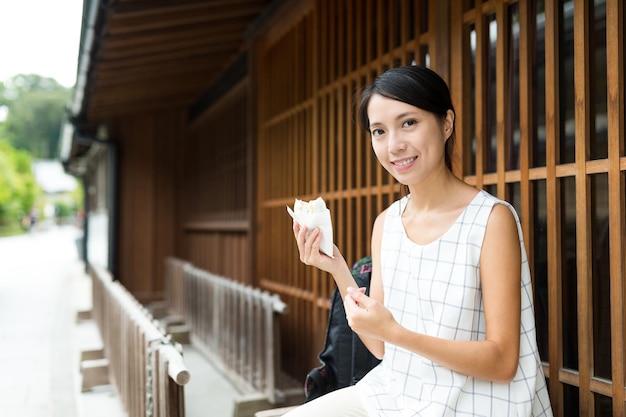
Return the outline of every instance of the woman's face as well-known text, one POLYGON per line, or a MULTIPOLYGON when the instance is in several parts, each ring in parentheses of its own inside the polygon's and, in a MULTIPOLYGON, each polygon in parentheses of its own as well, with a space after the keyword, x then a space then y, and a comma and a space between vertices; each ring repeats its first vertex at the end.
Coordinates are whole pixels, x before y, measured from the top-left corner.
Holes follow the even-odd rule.
POLYGON ((448 111, 447 117, 443 120, 434 114, 403 102, 387 98, 375 93, 370 99, 367 109, 373 150, 382 166, 393 175, 398 182, 408 185, 413 185, 425 180, 432 174, 445 168, 445 142, 452 133, 453 117, 452 111, 448 111))

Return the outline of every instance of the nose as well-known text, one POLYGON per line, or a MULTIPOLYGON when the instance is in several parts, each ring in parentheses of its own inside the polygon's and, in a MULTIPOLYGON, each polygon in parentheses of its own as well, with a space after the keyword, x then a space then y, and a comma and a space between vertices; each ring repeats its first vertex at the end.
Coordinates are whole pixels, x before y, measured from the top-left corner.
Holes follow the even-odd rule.
POLYGON ((395 154, 402 151, 406 149, 406 143, 403 137, 399 132, 393 130, 388 133, 388 151, 395 154))

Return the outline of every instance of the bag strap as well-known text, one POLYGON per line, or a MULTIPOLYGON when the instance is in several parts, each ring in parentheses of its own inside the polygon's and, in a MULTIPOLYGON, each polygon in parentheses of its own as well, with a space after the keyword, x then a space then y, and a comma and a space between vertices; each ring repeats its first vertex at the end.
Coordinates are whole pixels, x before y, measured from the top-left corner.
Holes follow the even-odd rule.
MULTIPOLYGON (((351 384, 353 385, 357 382, 379 362, 369 351, 356 333, 352 333, 352 361, 351 384)), ((351 271, 358 286, 366 288, 366 295, 369 295, 371 270, 371 257, 367 256, 356 262, 351 271)))
POLYGON ((367 348, 360 339, 358 335, 354 332, 352 339, 352 361, 351 384, 352 385, 359 381, 372 367, 369 362, 369 358, 371 354, 367 348))

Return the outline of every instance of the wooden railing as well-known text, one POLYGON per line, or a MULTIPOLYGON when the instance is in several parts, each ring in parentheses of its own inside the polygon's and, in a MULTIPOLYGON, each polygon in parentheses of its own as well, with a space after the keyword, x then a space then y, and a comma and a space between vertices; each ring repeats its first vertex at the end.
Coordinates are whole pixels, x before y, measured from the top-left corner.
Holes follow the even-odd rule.
POLYGON ((130 417, 185 417, 184 386, 190 379, 190 375, 182 359, 181 346, 172 342, 170 337, 162 331, 144 307, 118 282, 114 281, 107 271, 90 265, 89 271, 92 279, 92 290, 93 298, 92 315, 99 329, 103 344, 105 354, 109 362, 109 378, 117 390, 122 403, 130 417))
POLYGON ((164 283, 165 289, 164 298, 167 314, 171 321, 185 321, 186 309, 185 279, 184 274, 185 266, 191 266, 191 264, 185 261, 176 258, 168 257, 165 261, 165 279, 164 283))
POLYGON ((280 366, 279 315, 286 311, 286 306, 279 297, 195 267, 189 263, 173 258, 166 258, 166 277, 168 292, 167 300, 169 313, 177 316, 182 310, 185 323, 189 325, 191 343, 200 350, 244 393, 261 393, 271 404, 281 403, 286 398, 280 387, 280 366), (184 292, 184 298, 179 295, 184 292))

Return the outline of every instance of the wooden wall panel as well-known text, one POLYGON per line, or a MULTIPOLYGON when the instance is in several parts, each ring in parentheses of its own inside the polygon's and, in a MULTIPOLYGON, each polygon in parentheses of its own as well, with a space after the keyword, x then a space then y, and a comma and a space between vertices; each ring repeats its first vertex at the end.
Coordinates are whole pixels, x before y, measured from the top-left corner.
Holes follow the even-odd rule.
POLYGON ((547 259, 547 283, 535 282, 535 292, 547 293, 548 323, 538 323, 540 342, 548 346, 544 362, 555 416, 586 415, 624 415, 624 265, 624 154, 623 61, 624 41, 623 26, 624 12, 621 2, 557 1, 536 2, 521 0, 475 2, 473 6, 455 6, 452 11, 452 45, 471 45, 470 52, 456 57, 458 64, 452 67, 453 95, 467 94, 465 68, 473 66, 472 102, 461 100, 461 118, 474 115, 475 127, 464 124, 462 170, 466 181, 487 189, 514 203, 520 214, 532 269, 541 269, 540 260, 547 259), (489 128, 493 123, 488 101, 494 92, 497 103, 497 169, 491 173, 487 168, 491 162, 489 128), (547 223, 545 232, 536 219, 542 214, 534 210, 537 187, 541 184, 546 193, 547 223), (498 24, 495 56, 489 49, 491 20, 498 24), (507 166, 515 146, 519 146, 519 169, 507 166), (598 267, 598 256, 606 256, 611 267, 598 267), (494 64, 497 68, 495 78, 490 78, 488 68, 494 64), (519 103, 513 102, 512 89, 519 91, 519 103), (610 301, 601 292, 611 285, 610 301), (545 97, 545 104, 537 105, 537 97, 545 97), (603 157, 603 146, 608 147, 607 158, 603 157), (608 225, 608 243, 603 224, 608 225), (607 85, 601 82, 605 70, 607 85), (462 21, 465 28, 453 27, 462 21), (519 115, 512 111, 519 104, 519 115), (607 368, 611 370, 608 376, 602 373, 607 368), (607 187, 601 186, 608 176, 607 187))
POLYGON ((180 221, 177 208, 180 197, 179 190, 176 186, 180 176, 179 145, 185 131, 187 119, 184 111, 170 113, 166 116, 160 114, 155 121, 156 131, 154 149, 155 147, 155 168, 153 177, 155 182, 154 197, 155 222, 154 226, 154 261, 156 265, 153 281, 153 291, 160 293, 165 289, 165 272, 162 266, 165 258, 174 254, 176 245, 176 225, 180 221))
POLYGON ((328 297, 334 286, 329 276, 300 264, 285 207, 299 199, 325 198, 333 216, 335 240, 349 263, 368 253, 373 217, 398 196, 399 188, 376 163, 365 135, 353 125, 351 99, 357 90, 386 68, 414 63, 429 65, 449 80, 457 113, 457 150, 453 171, 469 182, 512 202, 519 212, 531 267, 543 279, 535 281, 535 297, 542 311, 539 337, 555 415, 624 415, 626 291, 624 261, 626 160, 624 146, 624 8, 621 1, 493 0, 465 2, 350 0, 342 1, 318 0, 289 3, 295 11, 282 13, 254 43, 256 88, 257 188, 256 275, 263 286, 281 294, 289 302, 284 351, 299 352, 285 361, 286 370, 299 379, 316 361, 315 357, 322 345, 328 297), (593 263, 608 238, 608 270, 593 263), (610 282, 610 307, 598 308, 599 293, 610 282), (611 357, 610 376, 598 374, 611 357), (609 331, 610 353, 601 337, 609 331), (600 225, 607 221, 608 237, 604 239, 600 225))
POLYGON ((252 284, 251 261, 249 182, 250 170, 249 157, 251 150, 246 124, 248 117, 247 80, 242 80, 216 101, 190 124, 184 143, 184 159, 182 171, 181 239, 181 257, 198 267, 247 284, 252 284))
POLYGON ((256 275, 263 287, 280 294, 289 305, 290 313, 284 317, 288 331, 284 332, 284 351, 296 353, 284 358, 286 371, 301 381, 309 369, 317 364, 316 356, 323 344, 328 310, 328 299, 335 286, 330 276, 300 263, 285 205, 292 206, 295 198, 309 200, 323 196, 333 216, 335 241, 350 264, 370 253, 370 238, 374 217, 397 197, 399 188, 375 160, 368 138, 355 124, 352 110, 355 93, 380 72, 393 66, 425 61, 428 39, 423 22, 428 22, 428 8, 425 2, 400 1, 392 7, 382 0, 336 2, 328 0, 303 3, 311 7, 306 10, 294 1, 292 5, 299 13, 284 12, 291 19, 273 22, 267 26, 284 28, 280 37, 273 30, 257 41, 254 54, 257 85, 257 192, 256 275))
POLYGON ((130 117, 115 124, 115 131, 126 140, 120 144, 119 167, 119 188, 118 273, 116 277, 142 302, 146 302, 161 298, 164 287, 162 260, 174 252, 176 201, 175 179, 176 161, 173 157, 179 139, 183 133, 186 117, 184 112, 172 111, 160 114, 144 114, 130 117))
POLYGON ((120 218, 118 235, 119 243, 119 263, 117 279, 127 288, 140 299, 139 293, 145 294, 151 291, 153 277, 156 265, 153 257, 154 227, 154 186, 153 175, 156 163, 154 155, 154 131, 153 118, 148 115, 140 115, 124 121, 119 124, 120 136, 133 139, 125 142, 121 148, 119 164, 120 174, 119 195, 120 218), (133 254, 128 257, 123 254, 133 254))
POLYGON ((197 228, 193 229, 186 229, 185 250, 187 260, 197 267, 239 282, 249 283, 249 272, 247 266, 250 257, 248 245, 249 240, 245 230, 238 232, 214 230, 204 230, 197 228))

